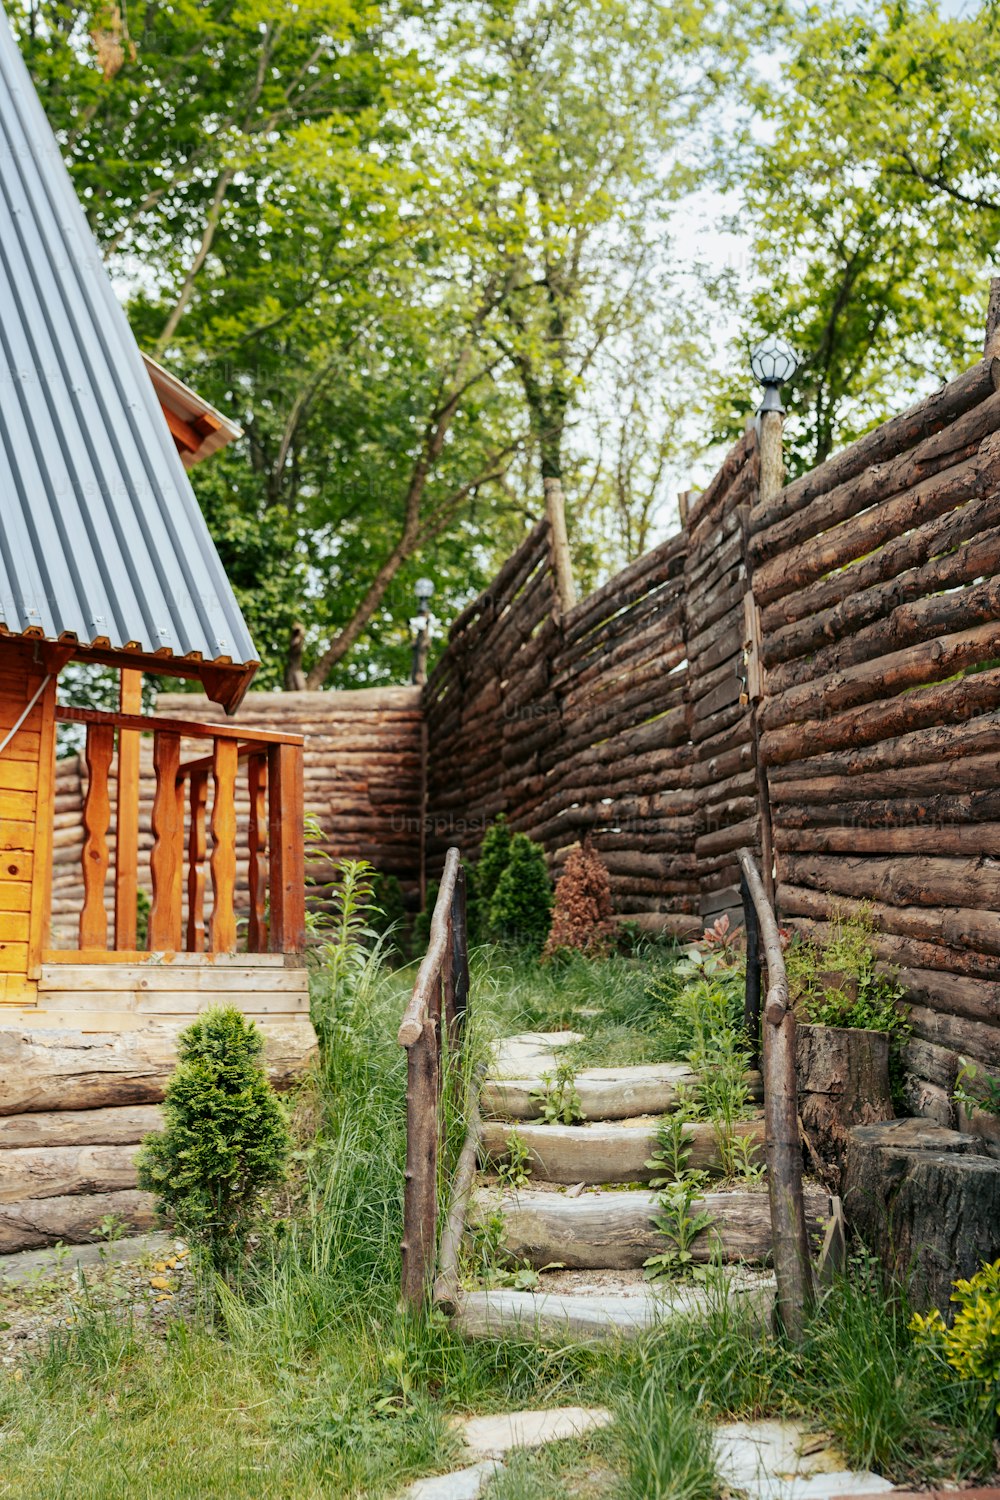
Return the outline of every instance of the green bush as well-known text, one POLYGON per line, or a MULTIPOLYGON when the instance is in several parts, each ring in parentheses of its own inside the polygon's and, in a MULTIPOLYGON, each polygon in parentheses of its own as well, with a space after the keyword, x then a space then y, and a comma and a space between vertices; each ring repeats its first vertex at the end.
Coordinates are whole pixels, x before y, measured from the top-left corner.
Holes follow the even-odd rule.
POLYGON ((380 937, 386 938, 390 947, 401 952, 403 948, 406 913, 402 889, 399 879, 393 874, 375 873, 371 880, 371 897, 373 904, 370 912, 369 923, 373 931, 380 937))
POLYGON ((526 835, 518 832, 511 839, 509 859, 497 883, 488 907, 488 918, 491 934, 500 939, 519 945, 534 953, 541 953, 551 926, 552 890, 542 848, 526 835))
POLYGON ((506 816, 500 813, 486 832, 482 841, 479 858, 475 868, 475 879, 477 899, 484 912, 488 911, 497 887, 510 859, 513 836, 508 825, 506 816))
POLYGON ((959 1306, 952 1327, 948 1327, 937 1308, 926 1316, 914 1315, 910 1326, 923 1344, 941 1357, 960 1379, 980 1388, 982 1405, 991 1409, 1000 1417, 1000 1259, 991 1264, 987 1263, 970 1279, 955 1281, 951 1300, 959 1306))
POLYGON ((156 1195, 157 1212, 205 1256, 214 1270, 228 1275, 240 1265, 266 1191, 284 1179, 290 1151, 290 1135, 285 1116, 261 1065, 264 1041, 258 1027, 235 1008, 210 1010, 179 1035, 179 1061, 167 1087, 164 1104, 165 1131, 146 1137, 137 1162, 139 1187, 156 1195))

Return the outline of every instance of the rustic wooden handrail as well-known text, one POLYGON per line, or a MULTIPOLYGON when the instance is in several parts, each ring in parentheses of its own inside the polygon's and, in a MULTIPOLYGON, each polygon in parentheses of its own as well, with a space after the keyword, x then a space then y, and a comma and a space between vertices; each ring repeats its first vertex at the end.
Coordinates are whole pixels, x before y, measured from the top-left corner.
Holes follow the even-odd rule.
POLYGON ((438 1160, 444 1137, 443 1104, 445 1077, 443 1054, 453 1061, 460 1055, 469 987, 464 870, 457 847, 449 850, 431 922, 428 949, 421 964, 398 1034, 399 1045, 407 1050, 407 1136, 402 1253, 402 1296, 411 1308, 423 1307, 432 1291, 437 1257, 438 1160))
POLYGON ((747 1017, 755 1029, 760 1025, 765 1119, 765 1142, 778 1315, 791 1342, 800 1344, 815 1296, 803 1194, 803 1166, 798 1114, 796 1071, 796 1020, 791 1004, 778 924, 751 852, 745 848, 738 850, 747 934, 747 1017), (760 1023, 761 943, 767 968, 767 992, 760 1023))
POLYGON ((139 734, 152 735, 155 784, 151 818, 154 841, 149 860, 152 901, 148 925, 148 949, 158 951, 234 953, 238 944, 237 883, 237 791, 241 761, 246 772, 248 918, 246 928, 246 952, 300 953, 304 945, 303 736, 229 725, 75 708, 59 708, 59 722, 85 725, 88 784, 84 807, 83 896, 79 932, 80 953, 97 960, 102 954, 134 950, 138 852, 139 734), (133 807, 136 813, 115 831, 114 947, 109 950, 106 882, 110 864, 110 778, 118 738, 118 807, 133 807), (212 753, 190 761, 180 759, 183 740, 208 741, 212 753), (206 864, 214 897, 209 921, 205 919, 206 864))

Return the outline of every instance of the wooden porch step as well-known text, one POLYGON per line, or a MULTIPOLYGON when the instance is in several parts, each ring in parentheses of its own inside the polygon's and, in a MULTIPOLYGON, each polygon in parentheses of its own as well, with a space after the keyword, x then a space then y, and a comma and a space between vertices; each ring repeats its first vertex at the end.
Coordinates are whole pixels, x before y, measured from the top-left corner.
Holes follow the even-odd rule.
POLYGON ((239 963, 227 956, 212 961, 192 962, 192 956, 181 956, 163 961, 110 963, 78 961, 44 963, 38 985, 40 993, 128 990, 230 990, 296 991, 308 987, 308 975, 304 966, 286 968, 281 954, 260 956, 268 962, 248 961, 247 955, 238 955, 239 963))
MULTIPOLYGON (((500 1206, 505 1228, 504 1247, 511 1257, 539 1269, 555 1264, 582 1269, 625 1269, 641 1267, 647 1259, 664 1249, 667 1242, 651 1222, 659 1210, 658 1195, 652 1191, 597 1189, 572 1198, 557 1191, 529 1190, 505 1195, 500 1206)), ((693 1259, 705 1263, 717 1256, 725 1262, 766 1263, 771 1253, 771 1225, 767 1190, 737 1189, 704 1194, 692 1207, 692 1214, 704 1209, 712 1215, 712 1225, 693 1243, 693 1259)), ((829 1194, 809 1187, 804 1196, 810 1233, 817 1233, 830 1212, 829 1194)), ((495 1198, 487 1194, 476 1198, 474 1216, 483 1217, 495 1209, 495 1198)))
MULTIPOLYGON (((528 1150, 531 1178, 558 1184, 590 1184, 642 1182, 661 1174, 647 1165, 657 1148, 660 1117, 642 1115, 616 1121, 597 1121, 571 1126, 524 1121, 516 1123, 488 1120, 483 1122, 481 1156, 486 1165, 494 1166, 509 1157, 509 1139, 514 1133, 528 1150)), ((711 1122, 696 1122, 688 1126, 685 1133, 690 1145, 689 1167, 718 1173, 723 1169, 716 1132, 711 1122)), ((763 1160, 763 1119, 759 1117, 737 1122, 735 1133, 758 1142, 757 1159, 763 1160)))

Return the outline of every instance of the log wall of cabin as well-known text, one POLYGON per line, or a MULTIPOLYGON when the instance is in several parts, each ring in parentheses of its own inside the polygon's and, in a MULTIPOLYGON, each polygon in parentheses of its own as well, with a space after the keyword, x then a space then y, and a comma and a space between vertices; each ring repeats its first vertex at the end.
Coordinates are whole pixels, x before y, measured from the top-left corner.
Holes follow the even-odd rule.
MULTIPOLYGON (((54 722, 55 680, 51 680, 17 733, 0 753, 0 1003, 20 1005, 33 1002, 49 915, 51 876, 51 822, 54 796, 55 732, 54 722)), ((0 639, 0 744, 5 740, 47 675, 44 667, 36 664, 34 643, 0 639)))

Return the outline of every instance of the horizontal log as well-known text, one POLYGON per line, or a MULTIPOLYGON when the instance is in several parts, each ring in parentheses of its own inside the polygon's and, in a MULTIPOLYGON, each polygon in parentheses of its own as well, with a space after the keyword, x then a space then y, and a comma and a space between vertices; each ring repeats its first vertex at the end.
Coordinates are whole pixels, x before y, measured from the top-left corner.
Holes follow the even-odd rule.
POLYGON ((955 680, 913 689, 882 702, 866 703, 839 713, 830 712, 777 730, 766 730, 761 737, 761 761, 768 766, 803 759, 803 749, 808 749, 809 758, 824 751, 871 744, 917 730, 966 720, 997 708, 1000 703, 1000 670, 992 668, 955 680))
MULTIPOLYGON (((879 960, 895 969, 900 968, 938 971, 943 975, 953 975, 992 982, 997 974, 996 955, 976 951, 963 945, 950 946, 918 936, 901 935, 890 929, 873 932, 871 946, 879 960)), ((831 922, 810 920, 796 919, 796 929, 811 940, 823 946, 836 939, 837 931, 831 922)), ((783 890, 782 899, 784 910, 788 909, 787 899, 783 890)), ((990 1016, 980 1017, 989 1020, 990 1016)))
MULTIPOLYGON (((100 1108, 84 1110, 61 1110, 0 1116, 0 1151, 29 1148, 78 1147, 94 1145, 111 1146, 140 1143, 148 1133, 162 1129, 162 1113, 158 1105, 133 1105, 121 1108, 100 1108)), ((0 1170, 0 1190, 3 1183, 3 1174, 0 1170)))
POLYGON ((70 1195, 107 1193, 136 1188, 135 1158, 140 1148, 137 1144, 112 1145, 68 1145, 33 1148, 14 1148, 4 1151, 1 1159, 0 1205, 17 1203, 23 1200, 59 1197, 70 1195))
POLYGON ((948 634, 883 655, 876 660, 829 673, 807 683, 792 687, 762 703, 759 718, 766 732, 794 722, 798 723, 877 700, 885 700, 913 687, 929 684, 950 677, 968 667, 988 662, 1000 652, 1000 619, 970 629, 948 634))
POLYGON ((871 466, 884 463, 950 424, 991 397, 994 390, 990 360, 984 359, 958 377, 896 417, 884 422, 845 449, 783 488, 779 493, 751 510, 750 522, 753 533, 762 533, 837 486, 855 477, 871 466))
MULTIPOLYGON (((513 1259, 539 1267, 558 1262, 570 1268, 636 1269, 668 1244, 651 1221, 659 1209, 655 1192, 630 1190, 587 1194, 571 1199, 559 1194, 527 1191, 505 1200, 501 1207, 505 1230, 505 1250, 513 1259)), ((692 1204, 692 1214, 704 1210, 711 1215, 712 1225, 691 1246, 694 1259, 703 1263, 718 1255, 723 1261, 763 1263, 770 1258, 771 1236, 770 1213, 766 1192, 732 1191, 706 1194, 692 1204)), ((806 1191, 806 1206, 810 1233, 815 1233, 828 1210, 829 1196, 814 1189, 806 1191)), ((477 1205, 480 1214, 487 1205, 477 1205)))
POLYGON ((850 808, 853 800, 870 800, 893 795, 904 790, 910 796, 954 794, 970 791, 989 784, 996 761, 995 751, 987 754, 970 755, 932 764, 921 764, 893 769, 860 773, 854 776, 818 778, 813 780, 789 780, 775 783, 771 804, 776 808, 784 802, 799 802, 806 800, 840 802, 846 823, 850 821, 850 808))
MULTIPOLYGON (((1000 859, 1000 823, 983 822, 951 827, 937 825, 897 826, 886 827, 830 826, 818 828, 782 828, 778 843, 782 853, 905 854, 930 854, 978 858, 987 855, 1000 859)), ((843 811, 848 815, 851 804, 847 804, 843 811)), ((703 852, 700 840, 697 852, 703 852)))
MULTIPOLYGON (((1000 1068, 1000 1027, 922 1005, 911 1005, 909 1012, 909 1020, 916 1037, 985 1064, 994 1069, 1000 1068)), ((907 984, 911 975, 900 975, 901 980, 907 984)), ((974 985, 978 981, 964 980, 965 985, 974 985)))
MULTIPOLYGON (((0 1025, 0 1115, 63 1109, 67 1110, 161 1102, 168 1079, 176 1063, 176 1038, 181 1027, 158 1023, 133 1032, 99 1033, 0 1025)), ((311 1025, 305 1023, 265 1025, 265 1063, 273 1085, 287 1089, 300 1077, 314 1050, 315 1040, 311 1025)))
MULTIPOLYGON (((872 506, 882 505, 902 493, 920 488, 955 489, 960 501, 974 493, 984 464, 975 467, 979 454, 958 463, 971 448, 989 447, 989 438, 1000 424, 1000 403, 993 394, 946 429, 924 439, 920 444, 883 465, 870 466, 768 529, 755 531, 750 544, 750 555, 755 568, 755 578, 766 573, 766 560, 790 555, 821 533, 826 534, 872 506), (973 470, 965 487, 954 478, 956 471, 968 469, 971 463, 973 470)), ((982 482, 990 483, 990 471, 986 466, 982 482)))
MULTIPOLYGON (((493 1166, 509 1159, 509 1137, 513 1131, 527 1150, 531 1174, 545 1181, 566 1184, 581 1182, 589 1184, 646 1182, 663 1171, 649 1164, 658 1147, 659 1118, 642 1116, 621 1123, 593 1122, 575 1126, 521 1123, 516 1126, 500 1121, 484 1121, 481 1148, 483 1162, 493 1166)), ((722 1159, 715 1126, 710 1122, 692 1122, 683 1132, 689 1148, 688 1167, 718 1174, 722 1171, 722 1159)), ((755 1155, 763 1157, 763 1121, 751 1119, 735 1122, 734 1134, 757 1145, 755 1155)))
POLYGON ((138 1233, 152 1228, 154 1221, 153 1196, 133 1190, 42 1198, 0 1204, 0 1255, 28 1250, 60 1242, 71 1245, 95 1242, 101 1238, 101 1222, 110 1216, 123 1223, 126 1229, 138 1233))
MULTIPOLYGON (((940 587, 949 591, 899 604, 888 615, 817 651, 811 658, 782 663, 768 674, 768 692, 776 695, 801 683, 810 682, 823 675, 886 656, 950 632, 969 630, 977 625, 996 620, 1000 614, 1000 578, 992 577, 963 589, 956 586, 968 577, 978 578, 984 570, 975 559, 963 559, 961 568, 956 564, 951 575, 940 579, 940 587)), ((987 571, 994 569, 1000 557, 999 541, 988 560, 982 559, 987 571)))
POLYGON ((756 435, 751 431, 743 434, 728 452, 719 468, 702 493, 696 499, 690 508, 686 527, 688 535, 718 508, 736 477, 746 464, 755 461, 757 448, 756 435))
POLYGON ((789 883, 815 888, 860 899, 873 898, 893 906, 973 906, 988 910, 1000 908, 1000 860, 987 858, 901 858, 891 859, 782 854, 780 863, 782 878, 789 883))

